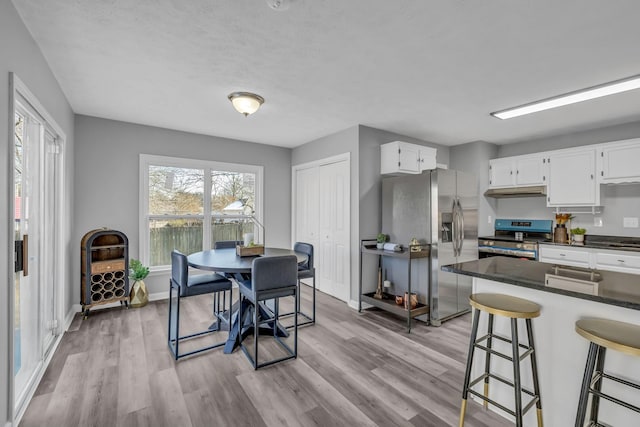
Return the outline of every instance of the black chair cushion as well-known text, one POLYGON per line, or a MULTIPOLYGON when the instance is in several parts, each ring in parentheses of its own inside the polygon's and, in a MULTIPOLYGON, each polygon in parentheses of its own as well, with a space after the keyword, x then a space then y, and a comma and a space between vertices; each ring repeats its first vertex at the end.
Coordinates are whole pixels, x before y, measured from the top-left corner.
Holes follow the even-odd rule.
POLYGON ((232 282, 217 274, 202 274, 204 275, 190 276, 186 286, 180 288, 180 295, 183 297, 205 294, 215 292, 228 291, 232 289, 232 282))
POLYGON ((200 286, 206 285, 210 283, 216 286, 220 286, 220 290, 228 290, 231 286, 231 282, 224 277, 218 274, 212 273, 214 274, 205 274, 199 275, 189 276, 187 283, 187 287, 200 286))

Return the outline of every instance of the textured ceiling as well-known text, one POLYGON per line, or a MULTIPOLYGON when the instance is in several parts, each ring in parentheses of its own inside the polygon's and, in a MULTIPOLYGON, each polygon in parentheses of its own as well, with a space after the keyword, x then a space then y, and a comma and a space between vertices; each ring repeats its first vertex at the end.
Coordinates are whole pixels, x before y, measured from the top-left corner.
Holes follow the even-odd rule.
POLYGON ((489 116, 490 112, 640 73, 640 3, 636 0, 391 0, 292 0, 288 11, 275 12, 262 0, 12 0, 44 54, 76 113, 275 145, 293 147, 357 124, 361 124, 447 145, 482 140, 501 144, 640 120, 640 90, 506 121, 489 116), (247 118, 234 111, 226 96, 233 91, 255 91, 267 100, 258 112, 247 118))

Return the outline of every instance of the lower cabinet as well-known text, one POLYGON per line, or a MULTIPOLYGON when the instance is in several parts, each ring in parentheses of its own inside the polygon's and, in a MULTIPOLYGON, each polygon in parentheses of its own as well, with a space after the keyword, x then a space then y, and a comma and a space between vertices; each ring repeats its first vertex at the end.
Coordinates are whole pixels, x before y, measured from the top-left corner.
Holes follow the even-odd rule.
POLYGON ((640 253, 628 251, 595 249, 587 247, 583 248, 562 246, 558 245, 540 245, 539 256, 539 261, 549 263, 576 267, 580 267, 635 274, 640 274, 640 253))
POLYGON ((589 268, 590 266, 590 253, 581 248, 582 249, 572 249, 559 246, 541 245, 539 253, 539 261, 542 262, 552 263, 570 266, 589 268))
POLYGON ((615 271, 634 274, 640 274, 640 254, 632 255, 623 251, 608 251, 606 252, 599 252, 595 253, 595 268, 605 270, 615 271))

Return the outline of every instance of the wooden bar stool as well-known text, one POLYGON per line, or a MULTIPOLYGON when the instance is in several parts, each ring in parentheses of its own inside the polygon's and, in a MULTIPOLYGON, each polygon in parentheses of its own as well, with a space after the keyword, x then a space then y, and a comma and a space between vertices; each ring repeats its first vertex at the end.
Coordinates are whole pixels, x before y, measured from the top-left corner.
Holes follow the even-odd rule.
POLYGON ((640 413, 640 408, 607 394, 601 392, 603 378, 640 390, 640 385, 633 383, 621 378, 604 373, 604 365, 606 350, 609 349, 633 356, 640 356, 640 326, 611 320, 594 318, 586 318, 576 321, 575 328, 577 333, 590 341, 589 350, 582 384, 575 426, 583 427, 585 420, 589 394, 592 394, 590 418, 588 426, 599 426, 598 420, 599 402, 601 397, 633 411, 640 413))
POLYGON ((463 427, 468 394, 472 394, 483 400, 486 409, 490 403, 515 417, 517 427, 522 427, 524 414, 535 405, 537 409, 537 416, 538 426, 542 427, 542 412, 536 359, 531 319, 540 316, 540 306, 530 301, 506 295, 489 293, 472 294, 469 299, 471 306, 475 308, 464 382, 459 426, 463 427), (513 387, 515 395, 515 410, 510 409, 503 405, 489 398, 489 382, 490 378, 513 387), (490 360, 491 354, 513 362, 514 381, 512 382, 490 372, 490 360), (520 363, 526 356, 530 357, 534 390, 530 391, 521 386, 520 363), (470 380, 474 352, 476 348, 485 351, 485 368, 484 373, 474 380, 470 380), (511 338, 506 337, 493 333, 494 315, 511 318, 511 338), (487 334, 478 339, 477 335, 480 315, 481 311, 489 314, 487 334), (527 332, 528 345, 519 344, 517 319, 525 319, 527 332), (511 355, 500 353, 492 348, 494 338, 512 345, 511 355), (480 394, 471 388, 481 381, 484 381, 484 393, 480 394), (523 407, 522 400, 522 392, 532 397, 531 401, 523 407), (521 347, 525 352, 520 352, 521 347))

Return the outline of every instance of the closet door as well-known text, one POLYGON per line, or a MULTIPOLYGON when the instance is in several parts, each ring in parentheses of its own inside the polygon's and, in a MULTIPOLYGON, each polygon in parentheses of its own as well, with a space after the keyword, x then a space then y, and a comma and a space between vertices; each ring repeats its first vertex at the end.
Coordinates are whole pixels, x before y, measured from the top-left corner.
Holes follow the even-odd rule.
POLYGON ((349 199, 350 180, 349 171, 349 160, 345 160, 319 166, 319 194, 320 204, 319 235, 320 245, 319 258, 320 278, 319 285, 323 291, 344 301, 349 301, 350 291, 349 269, 350 264, 349 259, 350 218, 349 199))
POLYGON ((350 161, 345 155, 337 159, 329 159, 318 161, 299 169, 294 168, 295 190, 294 221, 295 219, 294 240, 313 244, 315 251, 316 289, 347 302, 350 297, 350 179, 350 161))
POLYGON ((295 176, 296 189, 295 198, 295 229, 294 233, 295 241, 303 242, 312 244, 317 254, 318 242, 318 221, 319 215, 318 211, 319 207, 319 195, 318 167, 315 166, 297 170, 295 176))

